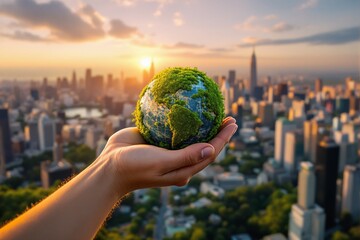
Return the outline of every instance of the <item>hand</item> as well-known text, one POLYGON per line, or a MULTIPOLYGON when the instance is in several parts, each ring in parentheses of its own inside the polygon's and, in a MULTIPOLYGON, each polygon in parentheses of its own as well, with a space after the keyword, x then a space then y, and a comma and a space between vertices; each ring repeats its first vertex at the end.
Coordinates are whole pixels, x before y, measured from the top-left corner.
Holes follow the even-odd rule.
POLYGON ((189 179, 195 174, 203 169, 215 160, 216 157, 230 139, 237 129, 234 118, 228 117, 223 122, 219 133, 208 143, 201 143, 193 144, 183 149, 177 150, 169 150, 151 145, 146 144, 139 132, 137 128, 127 128, 119 131, 112 135, 97 161, 111 161, 110 166, 110 172, 114 175, 117 193, 120 197, 136 189, 152 187, 157 187, 173 185, 182 186, 188 183, 189 179))

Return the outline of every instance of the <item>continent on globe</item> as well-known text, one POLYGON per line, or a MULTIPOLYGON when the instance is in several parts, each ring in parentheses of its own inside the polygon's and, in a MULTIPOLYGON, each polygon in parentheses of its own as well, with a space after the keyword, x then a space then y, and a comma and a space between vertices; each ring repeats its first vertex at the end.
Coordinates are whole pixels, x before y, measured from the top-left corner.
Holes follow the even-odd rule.
POLYGON ((153 79, 142 91, 139 97, 134 115, 136 125, 146 141, 151 144, 169 149, 178 149, 183 148, 191 144, 201 142, 206 142, 213 138, 217 133, 224 117, 224 108, 223 97, 216 83, 202 72, 194 68, 185 68, 175 67, 173 68, 168 68, 157 74, 153 79))

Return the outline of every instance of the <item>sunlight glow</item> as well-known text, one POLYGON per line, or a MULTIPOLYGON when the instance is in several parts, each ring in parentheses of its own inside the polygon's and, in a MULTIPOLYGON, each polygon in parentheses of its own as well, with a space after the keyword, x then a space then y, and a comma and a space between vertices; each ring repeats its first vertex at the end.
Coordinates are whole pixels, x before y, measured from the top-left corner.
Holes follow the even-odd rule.
POLYGON ((149 57, 145 57, 141 59, 140 62, 141 66, 143 69, 147 69, 150 68, 151 62, 151 58, 149 57))

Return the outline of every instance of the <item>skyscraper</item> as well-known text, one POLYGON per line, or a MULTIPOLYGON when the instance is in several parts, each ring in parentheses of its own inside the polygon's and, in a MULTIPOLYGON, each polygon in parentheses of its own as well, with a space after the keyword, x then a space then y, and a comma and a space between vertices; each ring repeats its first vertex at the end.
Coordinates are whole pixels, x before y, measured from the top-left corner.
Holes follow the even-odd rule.
POLYGON ((284 160, 284 167, 288 173, 292 174, 296 173, 300 162, 303 157, 304 145, 304 139, 303 132, 299 129, 300 130, 289 131, 286 133, 285 138, 284 160))
POLYGON ((321 93, 322 91, 323 83, 322 79, 319 78, 315 80, 315 94, 321 93))
POLYGON ((228 78, 229 84, 231 87, 235 87, 236 74, 235 70, 229 70, 229 73, 228 78))
POLYGON ((331 139, 326 137, 317 145, 317 155, 315 163, 316 183, 316 202, 325 210, 326 216, 326 227, 329 228, 334 225, 336 209, 336 191, 337 187, 336 183, 338 174, 339 154, 339 146, 331 139))
POLYGON ((320 207, 315 204, 315 177, 313 164, 309 162, 303 162, 301 165, 301 170, 299 174, 298 183, 298 200, 297 204, 292 205, 290 216, 289 229, 289 240, 319 240, 324 239, 325 221, 325 217, 324 210, 320 207))
POLYGON ((224 100, 225 114, 228 115, 230 113, 232 100, 231 101, 230 90, 229 82, 226 80, 224 80, 221 89, 222 95, 223 93, 224 100))
POLYGON ((274 117, 273 104, 270 104, 264 101, 261 101, 259 105, 258 115, 262 122, 262 126, 267 126, 265 127, 273 128, 274 122, 274 117))
POLYGON ((352 217, 355 221, 359 221, 360 219, 360 184, 360 164, 356 164, 358 165, 346 165, 345 168, 343 176, 342 200, 341 212, 346 212, 350 213, 352 217))
POLYGON ((256 59, 255 50, 254 48, 253 53, 251 59, 250 79, 249 86, 249 90, 250 96, 253 96, 255 87, 257 86, 257 70, 256 59))
POLYGON ((53 120, 49 118, 47 114, 43 113, 39 117, 38 121, 39 137, 40 149, 41 151, 52 150, 55 138, 55 123, 53 120))
POLYGON ((281 166, 283 166, 284 158, 285 136, 288 131, 294 130, 296 129, 296 125, 294 122, 290 121, 285 118, 281 118, 276 121, 275 128, 275 161, 281 166))
POLYGON ((6 167, 7 164, 12 162, 13 160, 13 155, 11 143, 11 137, 9 121, 8 113, 8 109, 0 109, 0 174, 4 174, 6 167))

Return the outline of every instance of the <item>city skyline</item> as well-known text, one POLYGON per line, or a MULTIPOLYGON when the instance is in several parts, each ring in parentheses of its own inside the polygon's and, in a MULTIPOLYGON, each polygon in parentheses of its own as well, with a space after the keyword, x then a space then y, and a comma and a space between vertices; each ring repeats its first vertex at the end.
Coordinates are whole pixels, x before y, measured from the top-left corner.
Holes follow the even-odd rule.
POLYGON ((123 71, 129 76, 136 76, 140 78, 142 67, 140 63, 146 57, 153 58, 158 70, 171 66, 188 66, 197 67, 211 75, 222 74, 233 68, 242 76, 249 77, 248 67, 253 45, 256 45, 257 60, 260 67, 258 75, 298 73, 302 74, 343 73, 359 75, 360 35, 359 27, 355 25, 360 2, 352 0, 340 3, 334 0, 325 2, 314 0, 287 2, 276 0, 270 2, 260 1, 229 1, 226 5, 216 1, 205 2, 200 0, 177 1, 173 0, 117 0, 100 2, 95 0, 83 1, 72 0, 62 1, 16 0, 4 0, 0 5, 0 39, 2 46, 2 58, 0 62, 0 79, 58 77, 73 70, 80 71, 86 68, 92 68, 101 73, 119 73, 123 71))

